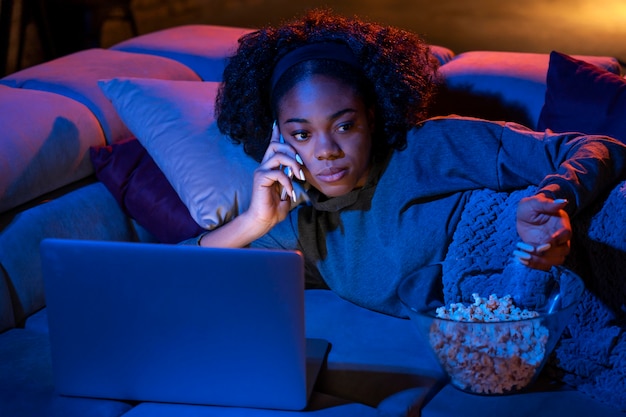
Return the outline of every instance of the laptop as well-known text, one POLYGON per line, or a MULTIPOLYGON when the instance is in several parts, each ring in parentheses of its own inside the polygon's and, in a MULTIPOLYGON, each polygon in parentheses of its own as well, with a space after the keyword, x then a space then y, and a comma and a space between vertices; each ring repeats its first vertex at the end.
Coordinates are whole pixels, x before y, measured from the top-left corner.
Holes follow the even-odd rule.
POLYGON ((55 239, 45 239, 40 246, 46 298, 55 388, 60 395, 142 401, 295 410, 306 408, 312 389, 329 349, 329 342, 319 339, 306 339, 304 323, 304 271, 302 254, 296 251, 245 249, 217 249, 161 244, 55 239))

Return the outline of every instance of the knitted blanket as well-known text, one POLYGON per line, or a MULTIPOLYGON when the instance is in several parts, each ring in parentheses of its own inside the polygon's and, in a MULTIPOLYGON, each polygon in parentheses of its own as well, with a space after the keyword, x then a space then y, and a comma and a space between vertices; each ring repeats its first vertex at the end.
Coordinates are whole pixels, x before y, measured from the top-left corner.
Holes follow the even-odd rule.
MULTIPOLYGON (((546 369, 564 382, 601 401, 626 411, 626 182, 622 182, 594 207, 590 207, 572 220, 574 238, 566 266, 582 277, 586 286, 582 299, 564 332, 546 369)), ((533 194, 535 187, 509 193, 480 190, 471 193, 443 265, 444 302, 473 301, 471 293, 487 296, 494 293, 501 296, 511 293, 533 295, 532 286, 543 285, 545 273, 524 267, 512 260, 513 247, 519 240, 515 227, 516 206, 521 198, 533 194), (474 275, 460 279, 460 272, 469 269, 484 272, 489 278, 474 275), (510 279, 520 270, 524 279, 510 279), (506 273, 494 273, 503 269, 510 270, 506 273)))

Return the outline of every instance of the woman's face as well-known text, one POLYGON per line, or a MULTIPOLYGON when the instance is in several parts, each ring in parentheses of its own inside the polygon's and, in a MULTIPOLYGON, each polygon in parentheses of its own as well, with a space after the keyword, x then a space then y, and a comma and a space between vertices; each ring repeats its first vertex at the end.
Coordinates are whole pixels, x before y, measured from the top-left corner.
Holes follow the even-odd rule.
POLYGON ((278 106, 279 128, 286 142, 293 146, 304 162, 303 170, 307 181, 325 195, 331 197, 340 196, 364 185, 370 168, 370 158, 372 146, 373 114, 351 88, 331 77, 316 75, 299 82, 283 97, 278 106))

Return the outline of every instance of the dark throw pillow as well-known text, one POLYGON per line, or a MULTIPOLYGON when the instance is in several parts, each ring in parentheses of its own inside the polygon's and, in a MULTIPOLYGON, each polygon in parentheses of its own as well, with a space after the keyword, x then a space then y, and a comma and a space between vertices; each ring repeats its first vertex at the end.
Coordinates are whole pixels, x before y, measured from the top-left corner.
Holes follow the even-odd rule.
POLYGON ((96 177, 106 186, 123 210, 162 243, 176 243, 200 234, 203 230, 193 219, 188 210, 166 178, 148 153, 138 140, 132 139, 105 146, 90 148, 90 157, 96 173, 96 177))
POLYGON ((544 105, 542 109, 538 123, 538 130, 550 129, 556 132, 581 132, 587 134, 597 134, 610 136, 626 143, 626 80, 620 76, 583 61, 578 60, 564 54, 553 51, 550 55, 550 61, 547 77, 547 87, 544 105))

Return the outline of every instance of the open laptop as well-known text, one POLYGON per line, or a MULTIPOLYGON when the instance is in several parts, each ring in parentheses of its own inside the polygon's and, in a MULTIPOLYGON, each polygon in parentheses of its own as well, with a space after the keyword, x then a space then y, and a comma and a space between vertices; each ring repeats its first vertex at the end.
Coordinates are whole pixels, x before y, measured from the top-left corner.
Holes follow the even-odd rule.
POLYGON ((217 249, 159 244, 53 239, 46 239, 40 244, 48 315, 55 389, 62 395, 145 401, 298 410, 306 407, 313 386, 329 348, 328 342, 318 339, 306 339, 304 325, 304 283, 303 258, 299 252, 249 249, 217 249))

